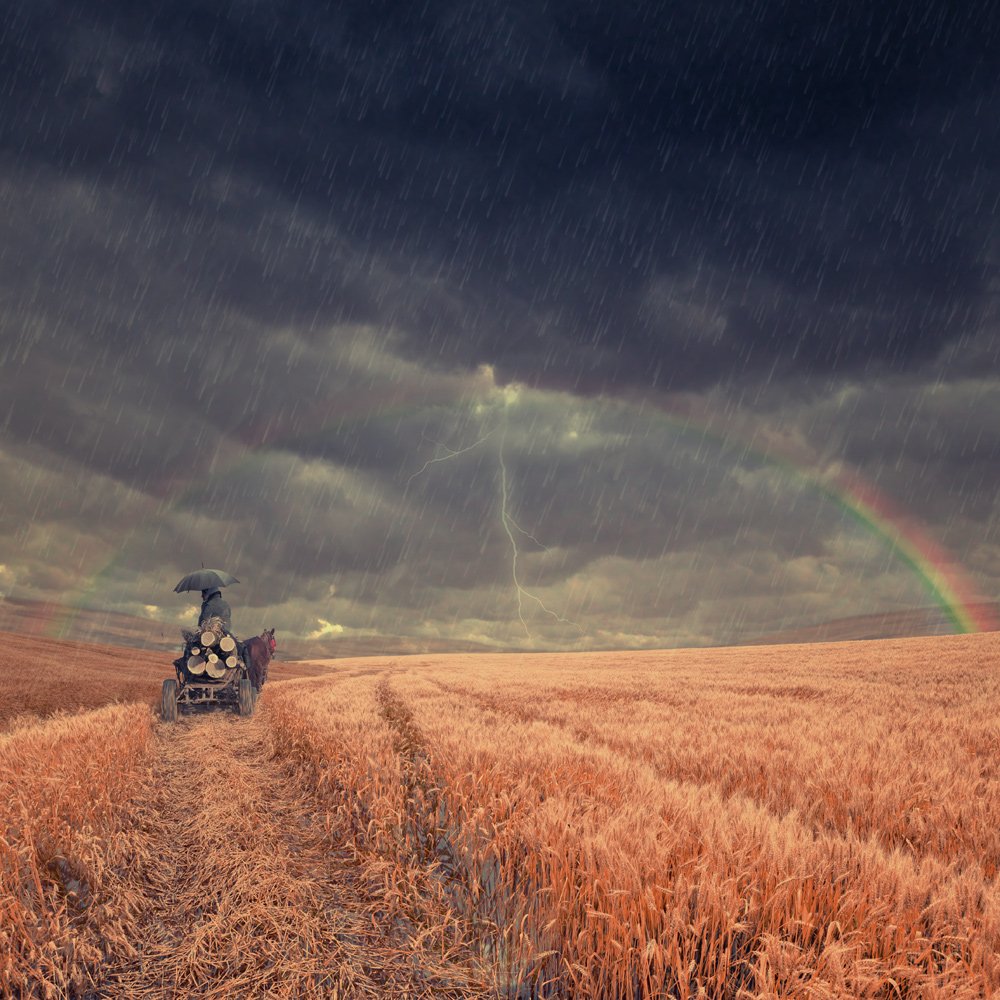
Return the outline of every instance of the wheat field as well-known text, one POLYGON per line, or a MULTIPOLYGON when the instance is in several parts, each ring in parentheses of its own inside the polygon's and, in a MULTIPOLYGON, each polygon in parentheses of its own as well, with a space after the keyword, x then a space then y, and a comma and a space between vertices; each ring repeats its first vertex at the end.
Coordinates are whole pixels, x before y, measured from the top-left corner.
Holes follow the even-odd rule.
MULTIPOLYGON (((170 662, 174 655, 142 649, 59 639, 0 630, 0 731, 60 712, 65 713, 97 708, 113 703, 141 702, 154 708, 160 701, 162 680, 174 674, 170 662)), ((272 666, 272 675, 277 678, 301 677, 327 673, 329 668, 316 664, 279 660, 272 666)))
POLYGON ((579 998, 982 998, 1000 996, 1000 826, 998 634, 908 640, 659 652, 370 658, 298 665, 305 677, 268 684, 253 720, 213 715, 164 726, 144 704, 116 704, 88 713, 14 722, 0 739, 0 994, 16 996, 556 997, 579 998))
POLYGON ((494 970, 500 994, 587 997, 983 997, 1000 988, 1000 828, 997 635, 859 643, 645 653, 419 658, 345 665, 336 679, 291 684, 274 691, 268 714, 283 743, 307 765, 329 810, 348 814, 358 839, 395 864, 402 886, 433 868, 425 893, 449 908, 454 928, 494 970))

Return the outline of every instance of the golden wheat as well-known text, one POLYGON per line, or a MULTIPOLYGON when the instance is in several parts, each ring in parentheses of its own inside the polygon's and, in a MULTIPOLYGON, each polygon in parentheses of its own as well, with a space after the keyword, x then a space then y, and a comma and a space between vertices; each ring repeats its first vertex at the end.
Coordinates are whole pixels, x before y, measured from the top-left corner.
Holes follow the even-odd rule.
POLYGON ((55 718, 39 724, 22 725, 0 738, 0 996, 76 996, 102 959, 101 941, 127 933, 121 925, 108 917, 101 903, 101 889, 123 861, 125 844, 118 836, 128 821, 131 791, 147 771, 152 717, 144 705, 111 706, 85 715, 55 718))
POLYGON ((145 705, 112 706, 92 712, 16 723, 0 739, 0 997, 154 998, 193 995, 236 1000, 247 996, 469 1000, 490 995, 469 957, 403 920, 418 913, 398 894, 392 867, 369 857, 361 864, 341 830, 323 812, 265 723, 268 686, 257 717, 247 720, 225 713, 186 718, 174 725, 158 724, 145 705))
POLYGON ((940 639, 667 653, 451 657, 344 662, 342 679, 295 682, 274 691, 268 717, 277 741, 307 766, 331 813, 350 821, 358 847, 394 865, 394 892, 410 901, 410 916, 456 948, 463 942, 494 968, 501 995, 597 997, 983 997, 1000 988, 998 709, 997 635, 940 639))
POLYGON ((255 720, 222 716, 159 726, 144 705, 121 705, 41 722, 15 719, 0 740, 0 996, 154 997, 184 993, 210 996, 643 997, 737 1000, 845 998, 986 998, 1000 991, 1000 815, 998 635, 787 647, 645 653, 407 657, 294 666, 297 673, 335 669, 328 676, 268 685, 255 720))
POLYGON ((96 995, 151 1000, 164 996, 373 998, 391 996, 438 999, 480 997, 463 968, 397 946, 376 923, 385 903, 371 874, 357 864, 336 830, 319 821, 313 800, 294 779, 280 754, 273 753, 261 721, 223 714, 190 718, 158 730, 154 789, 143 789, 139 809, 146 816, 134 841, 134 862, 117 885, 108 886, 109 904, 120 909, 130 900, 130 947, 108 948, 108 959, 93 983, 96 995))
POLYGON ((142 701, 152 705, 158 698, 162 679, 173 674, 169 655, 121 647, 96 645, 0 631, 0 730, 25 716, 46 716, 54 712, 93 709, 113 702, 142 701))

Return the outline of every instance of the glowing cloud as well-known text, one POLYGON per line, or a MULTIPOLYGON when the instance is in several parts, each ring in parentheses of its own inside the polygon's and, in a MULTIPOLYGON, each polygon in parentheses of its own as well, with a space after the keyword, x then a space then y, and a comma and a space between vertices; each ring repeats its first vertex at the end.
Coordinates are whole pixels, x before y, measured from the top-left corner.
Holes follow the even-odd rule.
POLYGON ((344 633, 344 628, 341 624, 332 623, 319 617, 317 620, 320 627, 306 635, 306 639, 310 640, 314 640, 326 637, 332 635, 338 635, 344 633))

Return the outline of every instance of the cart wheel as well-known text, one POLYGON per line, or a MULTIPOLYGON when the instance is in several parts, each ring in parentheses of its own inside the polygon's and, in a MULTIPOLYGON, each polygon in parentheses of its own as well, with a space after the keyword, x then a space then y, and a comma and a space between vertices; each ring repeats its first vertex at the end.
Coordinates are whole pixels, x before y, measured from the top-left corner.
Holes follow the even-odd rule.
POLYGON ((254 704, 253 688, 249 678, 241 678, 239 682, 238 699, 238 708, 240 716, 248 717, 253 714, 254 704))
POLYGON ((177 695, 177 681, 174 679, 168 679, 163 681, 161 704, 161 716, 164 722, 175 722, 178 716, 177 695))

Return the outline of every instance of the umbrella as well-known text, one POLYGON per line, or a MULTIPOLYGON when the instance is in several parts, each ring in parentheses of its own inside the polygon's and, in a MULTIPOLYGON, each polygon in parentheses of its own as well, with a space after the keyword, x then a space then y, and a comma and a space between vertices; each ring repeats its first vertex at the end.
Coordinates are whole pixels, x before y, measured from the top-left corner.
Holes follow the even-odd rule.
POLYGON ((174 588, 174 593, 180 593, 186 591, 198 591, 219 588, 240 582, 233 575, 221 570, 204 568, 186 575, 174 588))

